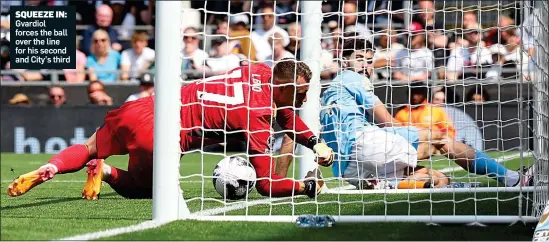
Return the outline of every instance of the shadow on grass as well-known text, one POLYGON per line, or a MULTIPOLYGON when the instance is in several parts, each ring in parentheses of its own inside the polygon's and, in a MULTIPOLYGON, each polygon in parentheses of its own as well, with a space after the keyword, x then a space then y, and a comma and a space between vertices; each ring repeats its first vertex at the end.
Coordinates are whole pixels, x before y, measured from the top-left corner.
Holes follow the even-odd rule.
MULTIPOLYGON (((28 208, 42 206, 56 204, 74 201, 82 200, 82 198, 80 197, 63 197, 61 198, 38 198, 35 200, 42 200, 42 201, 30 203, 21 204, 17 205, 13 205, 2 206, 1 209, 4 210, 10 210, 22 208, 28 208)), ((117 195, 115 192, 111 192, 113 193, 108 193, 104 195, 100 194, 100 199, 102 198, 111 197, 117 195)))
POLYGON ((300 228, 288 229, 289 233, 282 235, 277 235, 263 239, 270 240, 385 240, 389 241, 391 240, 440 241, 527 241, 532 240, 534 224, 517 224, 512 226, 500 225, 489 225, 485 227, 446 224, 439 226, 430 226, 420 223, 376 223, 374 224, 339 224, 332 228, 310 229, 300 228))
POLYGON ((186 221, 176 221, 158 228, 104 238, 101 240, 170 240, 176 238, 180 240, 206 240, 210 241, 215 240, 229 241, 240 240, 263 241, 396 241, 410 240, 415 241, 531 241, 533 233, 533 224, 524 224, 520 223, 512 226, 504 225, 489 225, 485 227, 448 224, 437 226, 430 226, 423 223, 340 223, 330 228, 299 228, 293 223, 231 222, 218 222, 190 220, 186 221))

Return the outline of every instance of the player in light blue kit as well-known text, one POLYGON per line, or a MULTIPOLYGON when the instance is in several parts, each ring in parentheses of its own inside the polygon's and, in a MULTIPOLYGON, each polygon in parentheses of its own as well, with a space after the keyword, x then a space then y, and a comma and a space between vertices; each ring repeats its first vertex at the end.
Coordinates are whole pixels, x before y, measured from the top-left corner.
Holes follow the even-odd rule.
POLYGON ((460 142, 444 139, 442 133, 432 130, 419 130, 415 127, 397 127, 400 123, 393 118, 373 91, 373 86, 369 79, 373 66, 373 45, 368 40, 352 38, 345 41, 342 54, 342 65, 344 69, 331 83, 327 90, 323 92, 321 99, 321 110, 320 119, 322 127, 322 137, 337 155, 332 169, 336 177, 342 177, 350 183, 362 189, 380 188, 379 184, 381 180, 381 188, 390 188, 401 187, 399 182, 407 178, 429 178, 430 185, 437 187, 447 184, 449 180, 439 171, 425 168, 417 165, 418 160, 430 157, 437 150, 454 160, 462 167, 470 172, 482 175, 487 174, 508 186, 526 186, 531 184, 533 172, 532 168, 524 169, 524 174, 507 169, 485 153, 476 151, 471 147, 460 142))

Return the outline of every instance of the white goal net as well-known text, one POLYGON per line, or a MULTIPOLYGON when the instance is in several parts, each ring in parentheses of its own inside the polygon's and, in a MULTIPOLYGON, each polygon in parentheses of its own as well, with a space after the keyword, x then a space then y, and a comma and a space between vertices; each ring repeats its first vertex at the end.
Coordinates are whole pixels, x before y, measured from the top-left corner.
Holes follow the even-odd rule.
MULTIPOLYGON (((302 214, 330 215, 338 222, 411 221, 433 223, 512 223, 518 221, 533 222, 538 219, 548 201, 549 99, 549 7, 546 1, 280 1, 229 1, 181 2, 157 1, 157 46, 156 102, 153 215, 154 219, 186 219, 237 221, 281 221, 294 222, 302 214), (240 200, 225 199, 214 188, 214 169, 221 159, 232 156, 250 157, 247 144, 231 138, 235 133, 228 128, 210 131, 205 127, 195 127, 203 132, 214 131, 221 136, 219 145, 206 146, 208 137, 202 137, 200 150, 181 151, 179 145, 180 119, 178 110, 189 103, 182 103, 179 88, 200 79, 226 75, 232 68, 257 63, 273 66, 283 59, 291 58, 308 65, 312 74, 306 103, 296 111, 316 135, 324 138, 327 125, 320 120, 320 110, 346 108, 322 106, 321 97, 327 88, 347 79, 337 78, 344 70, 343 44, 357 37, 348 37, 350 33, 371 41, 374 47, 372 65, 374 70, 369 79, 375 93, 395 119, 423 130, 440 131, 469 148, 450 155, 434 141, 421 141, 418 147, 434 154, 418 161, 418 165, 438 171, 450 179, 446 186, 412 189, 349 184, 349 177, 336 176, 331 167, 320 167, 325 183, 322 193, 315 198, 299 195, 284 197, 261 196, 255 189, 240 200), (460 165, 454 157, 464 157, 495 166, 508 168, 507 173, 496 170, 497 174, 490 174, 490 167, 482 172, 460 165), (529 168, 533 167, 533 183, 520 182, 529 168), (518 183, 507 184, 514 178, 518 183)), ((302 180, 307 172, 316 168, 313 151, 297 144, 295 152, 290 154, 295 159, 286 171, 278 164, 272 164, 272 173, 285 173, 288 178, 302 180)), ((273 162, 286 154, 279 153, 285 131, 273 125, 274 143, 273 162)), ((398 182, 402 177, 384 177, 373 171, 371 176, 378 179, 378 184, 398 182)), ((383 150, 386 163, 391 161, 390 152, 406 149, 390 143, 393 150, 383 150)), ((337 167, 343 165, 343 150, 336 152, 337 167)), ((382 137, 373 135, 362 139, 389 142, 382 137)), ((337 126, 346 126, 345 119, 339 119, 337 126)), ((355 156, 348 163, 362 164, 355 156)))

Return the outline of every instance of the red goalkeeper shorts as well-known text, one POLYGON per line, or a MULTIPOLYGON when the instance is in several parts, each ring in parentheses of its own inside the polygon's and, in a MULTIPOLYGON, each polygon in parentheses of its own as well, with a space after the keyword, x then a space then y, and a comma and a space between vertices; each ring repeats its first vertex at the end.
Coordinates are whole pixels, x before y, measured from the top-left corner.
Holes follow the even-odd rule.
POLYGON ((153 97, 148 97, 125 103, 119 108, 108 112, 104 120, 105 124, 96 131, 96 137, 97 157, 103 159, 113 155, 122 155, 126 154, 135 155, 146 156, 151 159, 149 162, 152 164, 152 159, 154 130, 154 101, 153 97))

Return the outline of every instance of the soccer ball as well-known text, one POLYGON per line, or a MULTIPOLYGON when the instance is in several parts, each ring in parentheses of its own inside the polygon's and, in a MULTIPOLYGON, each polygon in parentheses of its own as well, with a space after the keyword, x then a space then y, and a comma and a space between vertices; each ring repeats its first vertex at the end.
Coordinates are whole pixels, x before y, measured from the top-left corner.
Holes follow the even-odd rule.
POLYGON ((231 200, 236 200, 244 198, 253 190, 256 180, 256 173, 254 168, 248 160, 237 156, 231 156, 222 159, 216 166, 213 172, 213 184, 216 191, 224 198, 231 200))

